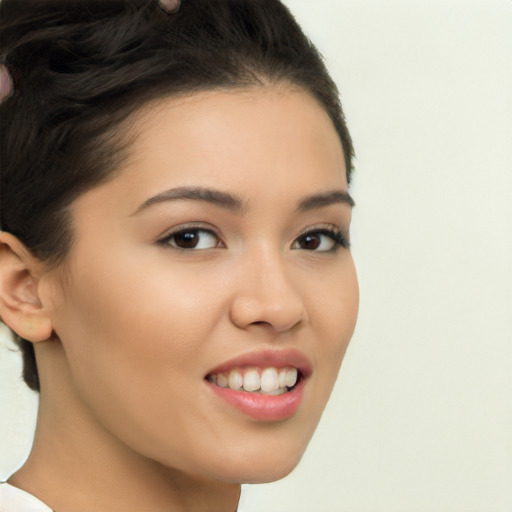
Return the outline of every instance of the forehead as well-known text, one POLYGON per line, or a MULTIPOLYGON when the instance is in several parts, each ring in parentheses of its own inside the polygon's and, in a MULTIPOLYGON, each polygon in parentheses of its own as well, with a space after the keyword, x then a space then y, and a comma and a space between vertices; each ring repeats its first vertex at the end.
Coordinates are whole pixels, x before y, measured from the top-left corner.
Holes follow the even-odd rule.
POLYGON ((171 187, 203 186, 233 192, 245 199, 248 205, 260 198, 270 203, 273 198, 299 196, 329 189, 347 189, 346 172, 342 146, 337 133, 326 111, 307 93, 299 89, 281 87, 245 90, 213 91, 202 92, 183 98, 168 98, 153 104, 135 118, 131 127, 137 135, 129 149, 129 155, 120 171, 113 180, 86 193, 77 203, 85 203, 95 196, 109 197, 110 204, 124 204, 133 211, 147 198, 171 187))

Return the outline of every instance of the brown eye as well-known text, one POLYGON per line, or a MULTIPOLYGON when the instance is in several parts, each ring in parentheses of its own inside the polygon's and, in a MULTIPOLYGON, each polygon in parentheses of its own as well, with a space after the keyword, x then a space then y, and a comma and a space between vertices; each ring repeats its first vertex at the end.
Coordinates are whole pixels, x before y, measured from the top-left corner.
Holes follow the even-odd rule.
POLYGON ((188 250, 201 250, 214 248, 219 246, 219 241, 217 236, 213 232, 202 229, 187 229, 172 234, 165 237, 160 243, 179 249, 188 250))
POLYGON ((174 235, 174 242, 178 247, 182 248, 191 249, 196 247, 200 239, 198 235, 197 231, 187 231, 189 232, 184 232, 174 235))
POLYGON ((340 232, 326 229, 321 230, 311 231, 300 236, 292 245, 292 249, 299 249, 318 252, 335 252, 340 247, 349 247, 350 245, 340 232))
POLYGON ((298 242, 300 246, 302 249, 311 250, 316 250, 321 244, 321 236, 316 234, 312 235, 308 234, 299 239, 298 242))

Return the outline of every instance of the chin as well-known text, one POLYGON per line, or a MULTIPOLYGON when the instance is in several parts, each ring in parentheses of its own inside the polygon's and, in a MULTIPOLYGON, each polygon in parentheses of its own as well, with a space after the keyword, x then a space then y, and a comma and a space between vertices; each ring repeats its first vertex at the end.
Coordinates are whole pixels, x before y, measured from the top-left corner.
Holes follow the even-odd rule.
POLYGON ((262 484, 277 481, 287 476, 299 463, 304 453, 305 448, 294 452, 288 451, 281 451, 277 453, 273 450, 265 451, 247 456, 241 453, 235 460, 220 462, 216 469, 216 478, 229 482, 234 483, 262 484))
POLYGON ((263 469, 259 471, 248 471, 243 478, 239 478, 239 483, 256 484, 261 484, 275 482, 289 475, 297 465, 299 461, 281 467, 277 467, 274 465, 263 469))

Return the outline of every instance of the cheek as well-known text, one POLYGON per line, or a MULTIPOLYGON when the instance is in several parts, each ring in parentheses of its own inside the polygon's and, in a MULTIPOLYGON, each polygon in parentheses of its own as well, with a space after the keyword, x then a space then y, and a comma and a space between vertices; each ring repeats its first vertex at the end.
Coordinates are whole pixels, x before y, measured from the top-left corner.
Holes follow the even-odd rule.
POLYGON ((76 337, 85 338, 88 345, 101 345, 101 349, 122 348, 128 359, 130 350, 141 351, 141 356, 160 347, 166 351, 171 347, 179 353, 186 350, 190 345, 190 338, 194 339, 201 329, 201 325, 196 318, 208 320, 208 316, 201 314, 212 308, 213 286, 206 285, 190 272, 178 272, 160 271, 152 266, 132 265, 118 265, 105 270, 82 272, 76 272, 75 282, 68 294, 66 304, 64 308, 65 322, 68 326, 70 342, 76 337))
POLYGON ((336 380, 344 355, 354 331, 358 315, 359 297, 359 291, 357 277, 352 257, 348 257, 339 270, 331 275, 329 280, 323 280, 324 289, 318 289, 310 296, 315 299, 310 304, 310 318, 315 338, 318 370, 317 377, 322 384, 317 388, 326 401, 336 380))
POLYGON ((310 314, 313 329, 322 332, 324 351, 332 355, 339 352, 343 354, 355 328, 358 314, 359 298, 359 291, 356 271, 352 258, 349 253, 341 266, 327 278, 317 282, 318 288, 311 295, 310 314))
POLYGON ((214 298, 214 286, 204 286, 186 272, 166 274, 153 267, 138 268, 136 272, 118 265, 107 272, 96 271, 92 267, 86 272, 76 272, 74 282, 68 292, 56 330, 64 346, 73 377, 84 395, 111 415, 112 403, 124 408, 126 414, 155 394, 155 384, 175 390, 177 382, 186 386, 186 379, 203 378, 201 366, 191 364, 197 360, 198 351, 222 314, 222 303, 217 293, 214 298))
POLYGON ((218 289, 210 281, 214 278, 206 274, 201 281, 191 272, 175 273, 171 276, 152 267, 151 271, 134 273, 118 267, 107 273, 93 272, 75 274, 74 286, 70 287, 57 331, 65 350, 74 388, 87 407, 105 428, 137 451, 157 460, 168 448, 167 463, 179 459, 182 446, 190 453, 191 424, 205 424, 205 417, 197 418, 205 407, 196 411, 191 404, 211 361, 203 359, 204 347, 223 314, 224 304, 218 289))

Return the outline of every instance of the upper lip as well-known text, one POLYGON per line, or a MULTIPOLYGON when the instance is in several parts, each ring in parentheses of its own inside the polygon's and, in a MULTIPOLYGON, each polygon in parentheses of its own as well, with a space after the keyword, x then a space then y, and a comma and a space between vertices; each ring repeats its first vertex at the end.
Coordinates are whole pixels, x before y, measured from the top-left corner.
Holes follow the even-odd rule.
POLYGON ((229 371, 235 368, 245 366, 249 366, 265 368, 272 367, 278 368, 293 367, 297 369, 303 377, 308 377, 312 372, 312 365, 309 359, 297 349, 267 349, 243 354, 224 362, 207 373, 207 375, 215 374, 229 371))

